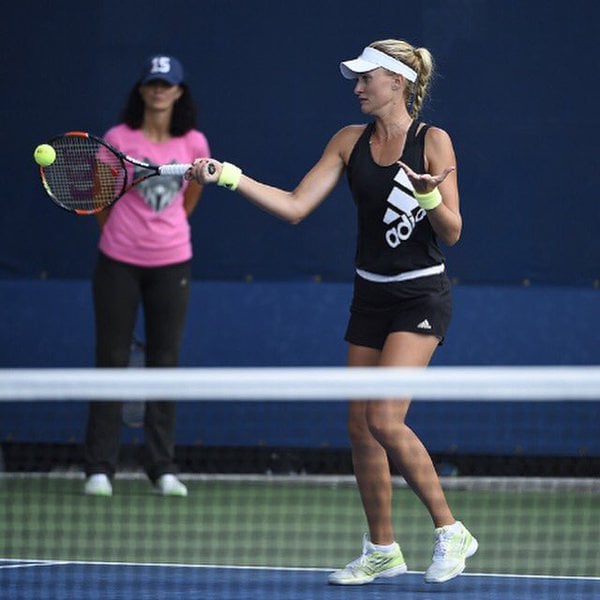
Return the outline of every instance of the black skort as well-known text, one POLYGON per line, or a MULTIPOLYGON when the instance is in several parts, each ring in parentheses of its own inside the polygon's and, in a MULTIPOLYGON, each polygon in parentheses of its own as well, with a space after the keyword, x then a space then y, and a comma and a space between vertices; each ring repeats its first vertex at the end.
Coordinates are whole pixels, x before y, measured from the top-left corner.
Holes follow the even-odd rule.
POLYGON ((432 335, 436 336, 442 345, 450 322, 452 313, 451 286, 446 272, 440 274, 399 282, 372 282, 357 275, 355 276, 353 297, 350 309, 351 314, 345 336, 347 342, 361 346, 382 349, 388 335, 393 332, 404 331, 432 335))

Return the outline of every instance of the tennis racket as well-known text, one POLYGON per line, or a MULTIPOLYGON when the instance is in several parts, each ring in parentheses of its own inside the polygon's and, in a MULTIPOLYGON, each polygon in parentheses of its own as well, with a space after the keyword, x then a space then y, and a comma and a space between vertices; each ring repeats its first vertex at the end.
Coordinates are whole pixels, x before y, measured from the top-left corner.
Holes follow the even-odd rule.
POLYGON ((190 168, 190 164, 171 164, 159 166, 140 161, 121 152, 102 139, 86 132, 72 131, 51 139, 47 143, 53 147, 56 153, 56 160, 50 166, 40 166, 40 173, 43 187, 55 204, 68 211, 82 215, 96 214, 113 204, 134 186, 153 176, 168 175, 182 176, 190 168))

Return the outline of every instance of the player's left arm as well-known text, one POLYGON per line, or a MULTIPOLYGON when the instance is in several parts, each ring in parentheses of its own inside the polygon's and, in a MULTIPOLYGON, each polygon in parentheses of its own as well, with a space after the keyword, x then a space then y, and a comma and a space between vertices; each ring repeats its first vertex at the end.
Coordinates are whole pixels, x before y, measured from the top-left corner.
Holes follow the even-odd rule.
POLYGON ((447 131, 434 127, 430 127, 427 132, 425 138, 425 166, 427 173, 432 174, 435 181, 437 173, 441 180, 437 185, 442 197, 442 202, 435 208, 427 213, 430 222, 437 236, 448 246, 454 245, 460 238, 462 227, 462 218, 460 213, 458 184, 456 168, 456 157, 451 139, 447 131))

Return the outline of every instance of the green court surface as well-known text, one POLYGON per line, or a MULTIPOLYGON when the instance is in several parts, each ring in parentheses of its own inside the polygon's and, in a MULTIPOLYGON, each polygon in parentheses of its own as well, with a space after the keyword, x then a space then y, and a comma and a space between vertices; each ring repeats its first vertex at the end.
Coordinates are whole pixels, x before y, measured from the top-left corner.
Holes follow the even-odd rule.
MULTIPOLYGON (((94 498, 83 496, 81 478, 36 475, 0 478, 0 559, 52 560, 330 568, 342 566, 360 553, 362 535, 366 527, 356 487, 348 483, 337 483, 324 478, 322 483, 307 483, 297 478, 265 478, 261 481, 188 479, 188 498, 165 498, 154 495, 147 479, 116 479, 112 498, 94 498)), ((505 489, 449 489, 446 494, 454 513, 479 538, 480 550, 468 563, 467 572, 477 573, 600 577, 600 494, 594 491, 558 488, 532 491, 512 485, 505 489)), ((396 537, 401 545, 410 570, 423 571, 431 559, 433 529, 427 512, 411 491, 401 486, 394 495, 396 537)))

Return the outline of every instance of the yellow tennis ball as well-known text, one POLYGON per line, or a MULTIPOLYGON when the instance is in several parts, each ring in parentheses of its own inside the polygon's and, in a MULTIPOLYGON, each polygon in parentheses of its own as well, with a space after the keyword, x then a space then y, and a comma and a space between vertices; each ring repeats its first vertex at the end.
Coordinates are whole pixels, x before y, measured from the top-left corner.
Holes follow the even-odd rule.
POLYGON ((36 147, 34 153, 34 158, 37 164, 44 167, 50 166, 54 162, 56 158, 56 153, 54 149, 51 145, 47 144, 41 144, 36 147))

